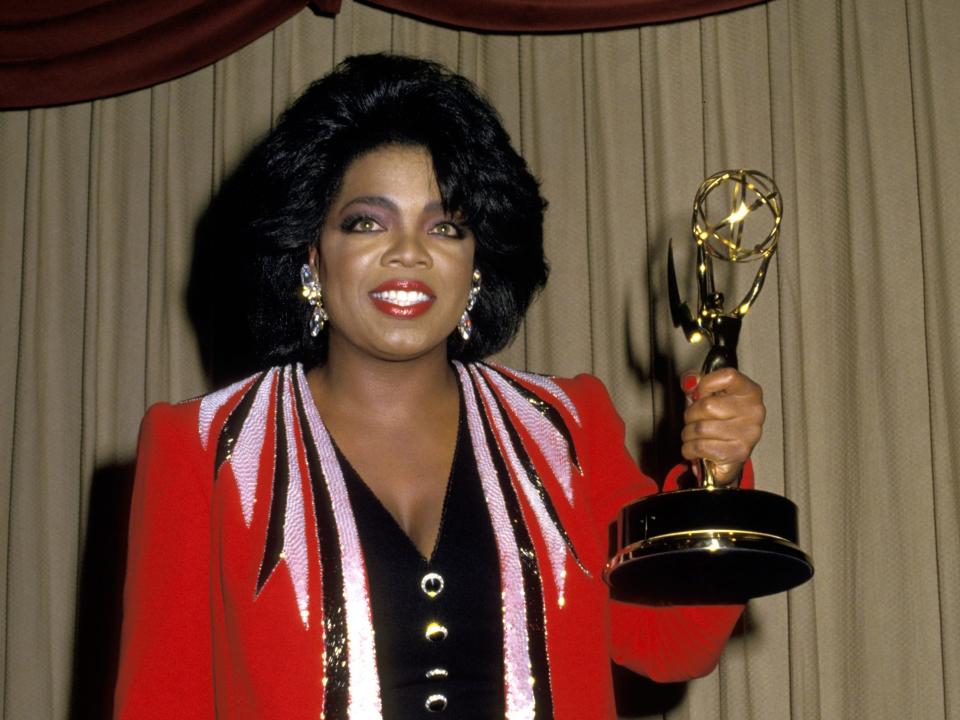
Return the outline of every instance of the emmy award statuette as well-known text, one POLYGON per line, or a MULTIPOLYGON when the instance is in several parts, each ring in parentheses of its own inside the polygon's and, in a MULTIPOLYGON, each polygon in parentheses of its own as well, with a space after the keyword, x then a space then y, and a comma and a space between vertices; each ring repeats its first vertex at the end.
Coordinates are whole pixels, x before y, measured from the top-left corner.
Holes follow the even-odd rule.
MULTIPOLYGON (((790 500, 770 492, 716 485, 709 461, 700 461, 700 487, 649 495, 621 509, 612 534, 612 555, 603 572, 614 599, 647 604, 728 604, 785 591, 807 581, 813 574, 812 561, 798 546, 797 508, 790 500)), ((672 319, 691 342, 709 341, 710 349, 701 369, 704 374, 726 367, 737 367, 736 347, 744 317, 758 297, 778 242, 782 211, 780 193, 771 178, 752 170, 725 170, 703 181, 694 201, 692 229, 697 248, 698 309, 696 314, 680 300, 671 247, 668 256, 668 279, 672 319), (715 288, 713 259, 733 263, 760 260, 759 268, 747 293, 735 308, 726 311, 724 295, 715 288)))

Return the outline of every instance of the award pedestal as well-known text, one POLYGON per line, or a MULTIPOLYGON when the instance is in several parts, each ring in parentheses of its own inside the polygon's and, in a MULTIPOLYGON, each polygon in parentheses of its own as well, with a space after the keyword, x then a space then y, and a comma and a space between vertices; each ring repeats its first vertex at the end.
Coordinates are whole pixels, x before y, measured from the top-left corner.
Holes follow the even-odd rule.
POLYGON ((789 499, 766 491, 732 488, 695 488, 651 495, 627 506, 619 514, 612 557, 604 572, 615 600, 647 604, 725 604, 742 603, 751 598, 782 592, 807 581, 813 574, 812 562, 798 545, 797 508, 789 499))

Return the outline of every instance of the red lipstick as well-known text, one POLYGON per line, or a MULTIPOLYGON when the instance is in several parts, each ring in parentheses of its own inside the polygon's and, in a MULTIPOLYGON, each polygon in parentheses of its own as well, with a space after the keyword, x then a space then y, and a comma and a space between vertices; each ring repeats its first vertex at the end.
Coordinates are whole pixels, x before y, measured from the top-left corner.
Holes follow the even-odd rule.
POLYGON ((432 306, 436 298, 432 289, 426 284, 417 280, 397 279, 382 283, 369 293, 375 307, 382 312, 393 317, 403 319, 413 319, 427 312, 432 306))

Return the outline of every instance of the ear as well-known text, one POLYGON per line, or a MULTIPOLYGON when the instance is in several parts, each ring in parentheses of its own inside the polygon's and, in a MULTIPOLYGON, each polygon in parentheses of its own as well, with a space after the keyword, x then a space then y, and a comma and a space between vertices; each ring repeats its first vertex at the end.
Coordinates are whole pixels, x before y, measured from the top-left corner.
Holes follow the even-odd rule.
POLYGON ((320 260, 320 256, 318 246, 315 244, 310 246, 308 253, 308 262, 312 269, 316 272, 318 277, 320 276, 321 267, 320 260))

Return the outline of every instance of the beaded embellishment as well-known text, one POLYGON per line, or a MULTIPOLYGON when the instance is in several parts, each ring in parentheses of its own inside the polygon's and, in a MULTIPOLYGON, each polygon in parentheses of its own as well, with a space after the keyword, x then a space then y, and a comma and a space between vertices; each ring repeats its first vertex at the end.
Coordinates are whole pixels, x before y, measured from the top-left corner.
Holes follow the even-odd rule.
MULTIPOLYGON (((382 715, 373 626, 364 561, 355 520, 336 451, 309 392, 303 369, 299 364, 267 370, 202 398, 197 428, 203 448, 211 445, 214 419, 227 405, 234 404, 216 435, 215 478, 223 464, 230 463, 246 528, 250 531, 256 511, 269 512, 261 564, 253 594, 256 598, 282 562, 286 564, 299 616, 305 628, 310 622, 309 574, 320 571, 323 594, 324 717, 378 720, 382 715), (307 546, 312 531, 319 549, 319 567, 311 567, 307 546), (267 447, 269 423, 273 423, 272 447, 267 447), (258 495, 270 499, 257 505, 258 495)), ((563 607, 567 557, 586 573, 531 457, 530 441, 543 457, 565 503, 574 506, 574 477, 581 472, 569 430, 558 406, 579 425, 576 407, 552 379, 491 365, 455 363, 465 402, 468 428, 497 546, 502 588, 506 716, 512 719, 552 718, 552 694, 546 644, 545 592, 537 556, 521 506, 521 500, 530 508, 548 555, 540 561, 549 567, 557 604, 563 607)))

